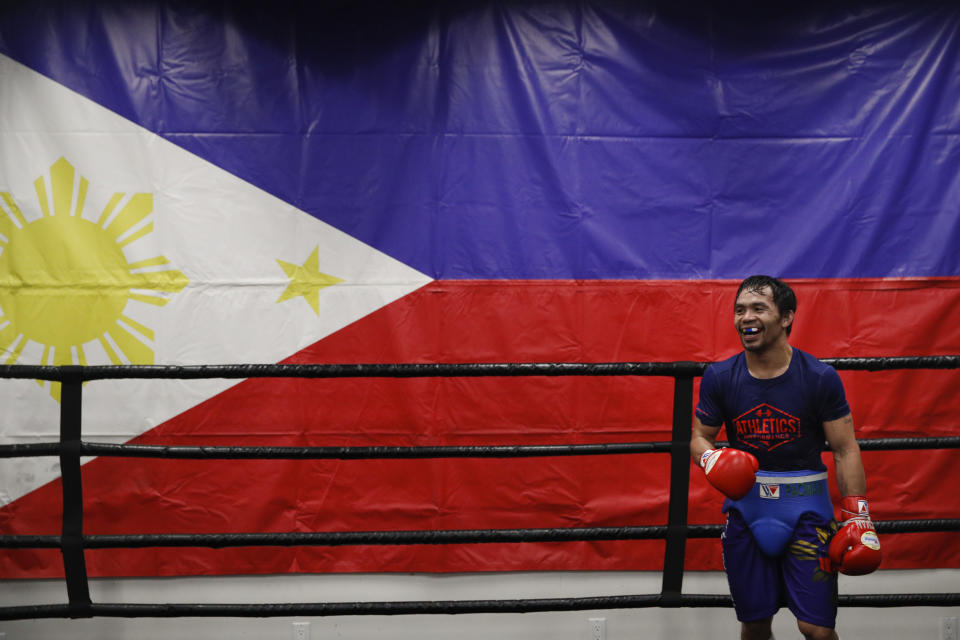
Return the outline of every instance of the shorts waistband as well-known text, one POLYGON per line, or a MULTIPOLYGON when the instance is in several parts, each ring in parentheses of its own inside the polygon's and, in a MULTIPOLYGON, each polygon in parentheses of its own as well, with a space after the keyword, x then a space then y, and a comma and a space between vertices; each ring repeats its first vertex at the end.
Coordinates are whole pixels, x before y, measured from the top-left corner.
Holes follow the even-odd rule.
POLYGON ((766 485, 771 484, 799 484, 819 481, 828 479, 828 474, 825 472, 814 473, 803 475, 757 475, 756 480, 757 483, 766 485))

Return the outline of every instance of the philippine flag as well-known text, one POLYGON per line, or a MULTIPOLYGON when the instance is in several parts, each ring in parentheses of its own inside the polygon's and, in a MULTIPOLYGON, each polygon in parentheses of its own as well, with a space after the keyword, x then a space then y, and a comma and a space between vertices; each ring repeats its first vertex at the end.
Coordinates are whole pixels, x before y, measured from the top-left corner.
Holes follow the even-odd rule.
MULTIPOLYGON (((0 8, 0 354, 5 364, 126 364, 714 361, 737 352, 731 309, 737 282, 753 272, 778 275, 793 283, 800 301, 792 344, 821 357, 960 354, 960 45, 960 9, 952 6, 818 7, 756 13, 600 2, 423 4, 404 6, 157 2, 31 3, 0 8)), ((662 454, 504 460, 214 461, 98 457, 83 466, 85 534, 418 530, 647 525, 666 523, 670 460, 662 454)), ((673 381, 665 378, 527 378, 95 381, 83 387, 84 440, 151 444, 300 446, 565 444, 669 440, 673 381)), ((93 577, 304 572, 661 569, 662 541, 473 545, 87 551, 87 568, 93 577)), ((859 438, 957 435, 957 371, 842 373, 859 438)), ((873 519, 948 518, 959 470, 946 452, 865 452, 873 519)), ((50 458, 0 460, 0 534, 58 534, 61 516, 59 468, 50 458)), ((0 379, 0 444, 47 442, 57 439, 59 388, 54 384, 0 379)), ((960 567, 957 536, 930 533, 884 536, 885 568, 960 567)), ((61 555, 52 550, 5 550, 0 555, 2 577, 62 576, 61 555)), ((692 468, 691 522, 719 523, 719 498, 692 468)), ((690 541, 686 568, 720 569, 717 541, 690 541)))

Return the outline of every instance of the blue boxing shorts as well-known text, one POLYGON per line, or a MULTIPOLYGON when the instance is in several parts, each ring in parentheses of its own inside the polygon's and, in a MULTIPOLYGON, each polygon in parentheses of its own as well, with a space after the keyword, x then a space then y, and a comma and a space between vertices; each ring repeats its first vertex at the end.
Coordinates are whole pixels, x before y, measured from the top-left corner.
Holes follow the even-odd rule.
POLYGON ((827 555, 827 546, 837 527, 829 494, 826 472, 761 472, 749 495, 738 501, 726 500, 723 507, 727 520, 722 537, 723 561, 738 620, 748 622, 770 618, 785 604, 799 620, 830 628, 835 627, 837 584, 836 575, 821 571, 819 557, 827 555))

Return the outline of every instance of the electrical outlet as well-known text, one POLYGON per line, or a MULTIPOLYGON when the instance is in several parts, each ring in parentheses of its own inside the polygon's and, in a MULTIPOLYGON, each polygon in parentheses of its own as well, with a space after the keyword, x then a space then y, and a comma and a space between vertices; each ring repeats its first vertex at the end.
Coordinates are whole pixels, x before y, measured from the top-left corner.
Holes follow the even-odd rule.
POLYGON ((941 640, 960 640, 958 636, 958 617, 942 617, 940 620, 941 640))
POLYGON ((310 636, 310 622, 293 622, 293 640, 309 640, 310 636))
POLYGON ((589 618, 589 640, 606 640, 606 632, 605 625, 606 619, 601 617, 602 618, 589 618))

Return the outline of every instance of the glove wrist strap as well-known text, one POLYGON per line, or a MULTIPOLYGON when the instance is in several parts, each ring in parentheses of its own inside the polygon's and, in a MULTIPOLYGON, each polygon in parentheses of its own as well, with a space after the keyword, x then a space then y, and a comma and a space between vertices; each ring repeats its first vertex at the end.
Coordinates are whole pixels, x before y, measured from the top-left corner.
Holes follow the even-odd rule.
POLYGON ((699 467, 706 469, 706 465, 708 458, 717 450, 710 448, 700 455, 699 462, 699 467))
POLYGON ((870 517, 868 502, 865 496, 859 495, 846 496, 842 499, 840 507, 842 521, 846 521, 857 518, 862 518, 869 519, 870 517))

